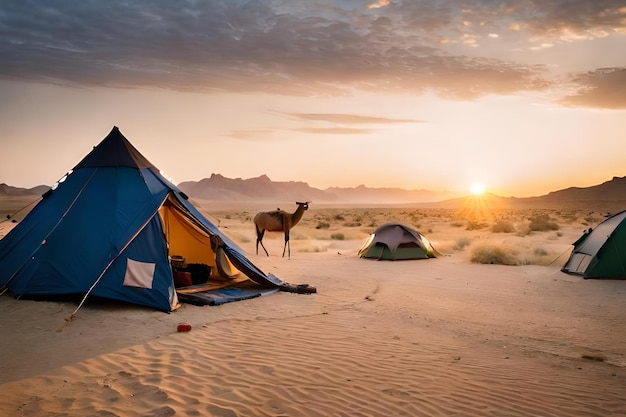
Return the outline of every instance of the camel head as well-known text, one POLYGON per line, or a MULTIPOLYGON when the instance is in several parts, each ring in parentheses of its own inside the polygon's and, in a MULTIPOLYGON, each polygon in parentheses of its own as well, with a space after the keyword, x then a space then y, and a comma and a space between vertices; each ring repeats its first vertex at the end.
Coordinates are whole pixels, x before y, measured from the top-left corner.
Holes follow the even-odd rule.
POLYGON ((310 202, 308 201, 306 202, 297 202, 295 203, 299 206, 301 206, 305 209, 303 210, 306 210, 308 209, 308 205, 310 202))

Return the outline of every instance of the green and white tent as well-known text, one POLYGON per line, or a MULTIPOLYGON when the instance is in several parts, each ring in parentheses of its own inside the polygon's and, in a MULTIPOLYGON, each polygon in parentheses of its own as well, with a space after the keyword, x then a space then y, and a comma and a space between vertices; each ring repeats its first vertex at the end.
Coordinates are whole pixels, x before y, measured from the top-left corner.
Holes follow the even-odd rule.
POLYGON ((372 258, 382 260, 392 260, 423 259, 434 258, 441 255, 431 244, 426 237, 414 229, 404 224, 396 222, 391 222, 379 226, 366 240, 358 253, 359 257, 366 258, 372 258))
POLYGON ((561 270, 566 273, 583 276, 585 278, 626 278, 626 209, 608 218, 599 224, 593 229, 589 229, 573 244, 574 248, 568 260, 561 270))

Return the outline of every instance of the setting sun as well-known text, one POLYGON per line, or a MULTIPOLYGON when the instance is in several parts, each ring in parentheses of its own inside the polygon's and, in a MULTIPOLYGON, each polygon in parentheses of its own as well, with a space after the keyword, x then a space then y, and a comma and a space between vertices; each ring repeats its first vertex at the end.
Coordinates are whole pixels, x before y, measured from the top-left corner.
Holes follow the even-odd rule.
POLYGON ((482 195, 486 190, 486 188, 484 184, 480 183, 473 183, 472 185, 471 183, 470 190, 471 194, 477 196, 482 195))

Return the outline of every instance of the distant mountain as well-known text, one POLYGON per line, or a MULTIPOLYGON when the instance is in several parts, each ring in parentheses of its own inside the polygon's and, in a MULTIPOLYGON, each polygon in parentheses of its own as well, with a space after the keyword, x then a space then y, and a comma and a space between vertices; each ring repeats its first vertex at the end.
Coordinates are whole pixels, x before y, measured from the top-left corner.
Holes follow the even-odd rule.
POLYGON ((50 187, 43 185, 38 186, 29 189, 10 186, 4 183, 0 183, 0 196, 12 196, 10 197, 18 196, 41 195, 45 193, 50 187))
MULTIPOLYGON (((480 197, 480 204, 491 209, 524 208, 570 208, 574 209, 583 208, 610 211, 614 212, 626 209, 626 177, 615 177, 611 180, 595 186, 585 187, 572 187, 565 189, 551 192, 542 196, 524 198, 508 197, 503 197, 488 193, 480 197)), ((448 200, 423 204, 422 207, 456 208, 463 208, 477 203, 477 197, 467 196, 448 200)))
MULTIPOLYGON (((613 211, 626 210, 626 177, 614 177, 610 180, 595 186, 585 187, 573 187, 551 192, 542 196, 524 198, 504 197, 488 193, 480 197, 470 196, 461 196, 457 193, 422 190, 408 190, 397 188, 372 188, 361 185, 357 187, 333 187, 323 190, 311 187, 307 183, 293 181, 275 182, 265 175, 248 179, 237 178, 233 179, 212 173, 211 177, 196 181, 189 181, 178 184, 179 188, 192 198, 226 202, 279 202, 312 201, 318 203, 336 203, 402 205, 417 205, 421 207, 452 208, 461 208, 477 204, 490 208, 584 208, 613 211)), ((43 185, 28 189, 10 186, 3 183, 0 186, 0 197, 14 197, 34 195, 42 195, 51 187, 43 185)))
POLYGON ((543 197, 547 201, 556 202, 579 201, 603 201, 626 200, 626 177, 614 177, 610 180, 598 185, 584 188, 574 187, 552 192, 543 197))
POLYGON ((539 197, 534 197, 527 199, 530 204, 539 204, 549 207, 577 207, 582 206, 613 211, 620 211, 626 209, 626 177, 613 177, 612 179, 596 186, 584 187, 572 187, 565 189, 548 193, 547 195, 539 197))
POLYGON ((234 179, 227 178, 219 174, 212 174, 210 178, 206 178, 199 181, 189 181, 178 184, 179 188, 192 198, 209 200, 230 201, 310 201, 331 203, 335 202, 395 204, 429 202, 457 197, 458 193, 428 191, 429 190, 408 190, 397 188, 370 188, 363 185, 353 188, 332 187, 323 190, 312 187, 304 182, 275 182, 265 175, 258 177, 247 179, 238 178, 234 179))
POLYGON ((192 198, 200 199, 226 201, 272 200, 289 201, 302 201, 325 200, 329 197, 332 199, 334 196, 327 196, 325 192, 311 187, 303 182, 273 182, 265 175, 258 177, 247 179, 236 178, 236 179, 227 178, 219 174, 212 174, 210 178, 206 178, 199 181, 189 181, 178 184, 179 188, 192 198))

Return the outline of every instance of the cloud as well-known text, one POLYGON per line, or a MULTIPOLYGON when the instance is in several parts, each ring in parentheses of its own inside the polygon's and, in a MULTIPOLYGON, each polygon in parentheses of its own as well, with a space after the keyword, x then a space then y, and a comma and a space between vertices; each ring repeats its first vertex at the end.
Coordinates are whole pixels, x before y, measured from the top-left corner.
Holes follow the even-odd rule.
POLYGON ((626 109, 626 67, 612 68, 600 69, 583 74, 574 75, 572 81, 577 85, 579 89, 577 93, 563 98, 560 102, 568 106, 601 108, 610 109, 626 109))
POLYGON ((390 4, 390 0, 378 0, 368 6, 369 9, 375 9, 388 6, 390 4))
POLYGON ((228 134, 224 135, 235 139, 246 140, 267 140, 268 136, 275 132, 274 130, 231 130, 228 134))
POLYGON ((300 119, 335 123, 340 124, 387 124, 410 123, 424 123, 424 120, 414 119, 396 119, 381 117, 364 116, 347 114, 327 114, 305 113, 290 113, 290 115, 300 119))
POLYGON ((351 128, 335 127, 330 128, 306 128, 290 129, 293 131, 304 133, 320 134, 331 135, 360 135, 374 132, 374 129, 363 129, 351 128))
POLYGON ((179 91, 261 93, 307 96, 350 95, 356 90, 417 94, 432 92, 451 99, 470 100, 489 94, 512 94, 529 91, 544 91, 554 86, 546 66, 524 64, 480 55, 481 41, 499 33, 498 42, 511 42, 511 50, 522 45, 549 45, 551 37, 562 42, 620 32, 626 13, 618 0, 600 0, 581 2, 576 0, 540 1, 428 0, 421 2, 358 1, 296 2, 282 0, 246 2, 217 0, 183 2, 174 6, 168 1, 142 1, 72 2, 34 0, 27 2, 9 1, 0 6, 0 49, 4 64, 0 66, 0 78, 81 86, 109 86, 131 88, 165 88, 179 91), (452 53, 446 48, 451 45, 472 51, 452 53))
MULTIPOLYGON (((375 124, 379 125, 421 123, 425 123, 425 121, 417 119, 398 119, 382 117, 356 115, 352 114, 296 113, 287 113, 287 115, 301 121, 307 121, 329 123, 335 125, 330 127, 309 127, 278 129, 296 132, 329 135, 351 135, 366 134, 375 132, 375 129, 365 128, 345 127, 344 125, 368 125, 375 124)), ((273 136, 268 136, 277 130, 234 130, 225 135, 229 137, 241 140, 249 140, 260 141, 269 139, 274 140, 273 136)))

